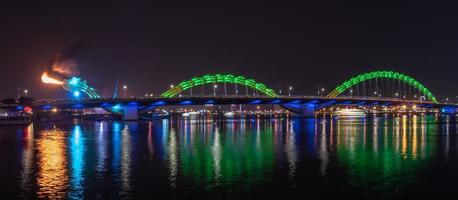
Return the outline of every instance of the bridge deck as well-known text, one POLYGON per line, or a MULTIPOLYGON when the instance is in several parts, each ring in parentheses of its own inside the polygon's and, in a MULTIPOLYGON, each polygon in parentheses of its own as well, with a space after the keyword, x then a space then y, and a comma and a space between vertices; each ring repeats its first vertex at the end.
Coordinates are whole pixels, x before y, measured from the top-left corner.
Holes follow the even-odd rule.
POLYGON ((332 98, 321 96, 292 96, 270 97, 257 97, 249 96, 245 97, 225 96, 206 96, 204 97, 190 97, 168 98, 159 97, 147 98, 110 98, 88 99, 49 99, 36 101, 34 105, 36 107, 51 107, 74 108, 107 107, 119 104, 136 104, 139 106, 154 106, 177 105, 198 105, 215 104, 219 105, 238 104, 269 104, 273 105, 294 104, 313 104, 319 106, 344 105, 366 105, 370 106, 377 105, 391 105, 414 104, 430 108, 458 107, 458 104, 440 103, 436 103, 428 101, 417 101, 389 98, 381 98, 345 97, 332 98))

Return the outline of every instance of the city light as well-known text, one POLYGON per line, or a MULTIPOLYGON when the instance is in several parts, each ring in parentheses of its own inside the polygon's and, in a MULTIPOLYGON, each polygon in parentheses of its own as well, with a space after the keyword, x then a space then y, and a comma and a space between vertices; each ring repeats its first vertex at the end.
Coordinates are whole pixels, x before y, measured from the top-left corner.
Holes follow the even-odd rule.
POLYGON ((216 96, 216 90, 218 87, 215 83, 213 86, 213 96, 216 96))
POLYGON ((125 99, 126 95, 127 85, 124 84, 123 87, 123 96, 125 99))
POLYGON ((325 88, 320 88, 317 93, 319 97, 320 96, 324 96, 325 94, 325 88))
POLYGON ((73 94, 73 96, 77 98, 81 96, 79 95, 81 95, 79 91, 74 91, 73 94))

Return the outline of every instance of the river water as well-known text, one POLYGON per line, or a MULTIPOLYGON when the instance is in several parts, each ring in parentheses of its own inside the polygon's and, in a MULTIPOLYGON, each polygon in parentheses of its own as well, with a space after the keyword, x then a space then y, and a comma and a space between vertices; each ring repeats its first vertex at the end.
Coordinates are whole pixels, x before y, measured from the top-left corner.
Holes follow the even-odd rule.
POLYGON ((455 117, 417 116, 399 116, 395 117, 377 117, 354 119, 296 119, 198 120, 171 120, 167 119, 135 122, 111 121, 73 121, 53 123, 37 123, 27 126, 16 126, 0 127, 0 199, 34 199, 38 198, 53 199, 69 198, 74 199, 144 199, 148 198, 165 199, 236 199, 326 197, 352 197, 368 199, 393 199, 411 197, 458 197, 458 148, 457 125, 455 117))

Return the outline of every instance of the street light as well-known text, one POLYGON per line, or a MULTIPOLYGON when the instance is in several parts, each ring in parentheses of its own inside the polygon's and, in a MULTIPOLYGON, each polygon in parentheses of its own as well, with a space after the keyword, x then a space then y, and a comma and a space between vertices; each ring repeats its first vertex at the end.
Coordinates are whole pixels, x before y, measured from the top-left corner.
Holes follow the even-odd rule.
POLYGON ((322 89, 318 90, 318 96, 324 96, 324 94, 325 88, 320 88, 322 89))
POLYGON ((294 87, 290 86, 289 85, 288 96, 291 96, 291 92, 293 88, 294 87))
POLYGON ((172 84, 171 83, 170 88, 173 88, 175 86, 172 84))
POLYGON ((215 84, 213 86, 213 96, 216 96, 216 90, 218 86, 215 84))
POLYGON ((123 85, 123 93, 124 99, 126 96, 127 85, 123 85))
POLYGON ((28 96, 28 90, 26 88, 24 91, 25 96, 28 96))
POLYGON ((420 101, 425 101, 426 99, 426 97, 424 96, 420 96, 420 101))

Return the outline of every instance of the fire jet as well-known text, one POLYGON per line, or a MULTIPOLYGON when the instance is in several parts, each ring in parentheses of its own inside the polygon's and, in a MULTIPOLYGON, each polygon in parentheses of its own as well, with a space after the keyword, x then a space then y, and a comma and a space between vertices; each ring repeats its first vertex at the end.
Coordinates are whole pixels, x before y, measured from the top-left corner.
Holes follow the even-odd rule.
POLYGON ((54 71, 51 67, 44 71, 41 78, 43 83, 49 84, 60 85, 62 86, 64 90, 71 92, 75 98, 79 98, 83 95, 82 93, 86 94, 89 98, 100 98, 100 96, 97 90, 89 85, 88 85, 87 81, 84 80, 79 77, 73 76, 74 77, 69 77, 64 74, 54 71))

